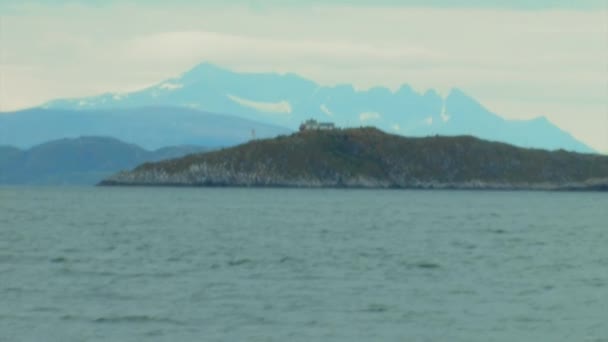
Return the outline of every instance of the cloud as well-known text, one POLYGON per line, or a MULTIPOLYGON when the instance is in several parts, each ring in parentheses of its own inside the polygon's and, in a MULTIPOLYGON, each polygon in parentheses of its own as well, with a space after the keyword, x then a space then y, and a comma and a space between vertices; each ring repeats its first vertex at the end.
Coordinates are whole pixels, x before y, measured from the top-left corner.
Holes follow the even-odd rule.
POLYGON ((429 117, 425 119, 424 118, 424 123, 427 125, 431 126, 433 123, 433 117, 429 117))
POLYGON ((364 112, 359 114, 359 118, 361 122, 371 121, 380 119, 381 118, 381 114, 376 112, 364 112))
POLYGON ((282 114, 290 115, 292 111, 292 108, 289 102, 285 101, 275 102, 259 102, 245 99, 232 95, 227 95, 231 100, 243 106, 251 108, 263 113, 282 114))
MULTIPOLYGON (((228 6, 225 0, 173 0, 170 5, 175 6, 223 8, 238 6, 245 6, 252 10, 259 12, 269 11, 275 8, 294 8, 298 9, 316 6, 334 6, 343 5, 367 7, 421 7, 446 8, 487 8, 533 10, 562 8, 569 9, 580 9, 585 10, 605 8, 606 4, 603 0, 579 0, 575 1, 561 0, 537 0, 533 1, 525 0, 461 0, 457 1, 451 0, 351 0, 347 1, 341 0, 309 0, 305 1, 295 0, 231 0, 228 6)), ((26 8, 50 6, 72 6, 77 5, 98 8, 116 5, 125 1, 121 0, 30 0, 25 4, 19 0, 4 0, 0 5, 0 9, 22 10, 26 8)), ((162 0, 131 0, 133 4, 144 4, 150 6, 161 6, 167 3, 162 0)))
POLYGON ((206 60, 217 61, 222 64, 230 64, 251 65, 274 60, 280 63, 293 63, 297 61, 306 61, 306 63, 333 66, 354 67, 366 61, 396 65, 405 62, 422 65, 427 64, 441 57, 430 50, 410 44, 406 46, 378 46, 365 42, 351 42, 337 39, 327 41, 310 39, 272 38, 260 37, 243 34, 231 34, 208 31, 175 31, 169 32, 155 33, 137 37, 125 44, 127 57, 133 60, 140 60, 143 55, 146 60, 169 61, 177 62, 182 61, 195 61, 206 60), (245 60, 243 54, 247 54, 248 63, 241 63, 245 60))

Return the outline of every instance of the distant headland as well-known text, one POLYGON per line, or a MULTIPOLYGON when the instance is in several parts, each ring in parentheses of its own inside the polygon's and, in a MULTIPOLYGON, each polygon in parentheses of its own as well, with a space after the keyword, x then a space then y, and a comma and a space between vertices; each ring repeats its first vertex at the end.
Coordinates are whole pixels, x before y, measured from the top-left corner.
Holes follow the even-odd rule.
POLYGON ((337 129, 332 125, 308 121, 302 125, 300 132, 272 139, 256 140, 231 148, 153 163, 143 164, 131 171, 120 172, 102 181, 99 185, 114 186, 219 186, 252 187, 345 188, 472 189, 529 190, 589 190, 608 191, 608 156, 569 152, 562 150, 553 151, 520 148, 507 144, 482 140, 471 136, 410 138, 386 133, 375 128, 337 129))

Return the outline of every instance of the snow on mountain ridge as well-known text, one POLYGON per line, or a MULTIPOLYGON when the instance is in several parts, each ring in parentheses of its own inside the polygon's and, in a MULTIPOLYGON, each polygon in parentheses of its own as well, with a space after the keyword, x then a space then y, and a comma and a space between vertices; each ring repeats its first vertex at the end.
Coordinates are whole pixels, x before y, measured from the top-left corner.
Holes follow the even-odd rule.
POLYGON ((591 153, 591 149, 548 121, 539 122, 535 120, 520 121, 506 120, 485 108, 479 102, 459 89, 452 89, 446 97, 441 97, 435 90, 431 89, 419 94, 406 84, 395 91, 382 87, 374 87, 367 90, 357 90, 351 85, 323 86, 295 74, 259 73, 238 73, 207 63, 202 63, 176 78, 168 79, 154 86, 124 95, 107 94, 83 99, 53 101, 45 105, 49 108, 58 108, 82 110, 151 106, 168 106, 196 108, 214 113, 225 113, 270 124, 296 129, 302 121, 312 117, 321 120, 329 118, 341 127, 367 125, 372 125, 384 130, 414 136, 441 134, 447 135, 470 134, 483 138, 497 140, 525 147, 535 147, 553 149, 561 148, 591 153), (382 113, 371 116, 362 113, 382 113))

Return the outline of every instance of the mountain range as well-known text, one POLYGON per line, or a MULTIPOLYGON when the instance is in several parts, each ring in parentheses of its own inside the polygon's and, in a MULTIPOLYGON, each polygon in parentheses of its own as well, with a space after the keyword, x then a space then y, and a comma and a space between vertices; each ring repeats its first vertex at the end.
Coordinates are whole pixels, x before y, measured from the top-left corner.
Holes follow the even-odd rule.
POLYGON ((109 108, 84 110, 75 110, 64 108, 36 108, 9 113, 0 114, 0 145, 9 145, 21 148, 27 148, 53 140, 83 136, 106 136, 133 143, 148 149, 156 149, 168 146, 183 145, 193 145, 211 147, 231 146, 251 140, 253 131, 258 138, 273 137, 279 134, 286 134, 291 131, 285 128, 228 115, 214 114, 184 107, 152 106, 134 108, 109 108))
POLYGON ((8 146, 0 146, 0 184, 23 184, 38 185, 95 184, 104 178, 121 170, 129 169, 145 162, 150 162, 180 157, 188 154, 207 151, 209 149, 198 146, 181 146, 167 147, 151 151, 142 148, 136 145, 123 142, 113 138, 101 137, 81 137, 77 138, 57 140, 38 145, 26 150, 8 146))
MULTIPOLYGON (((523 147, 550 149, 563 149, 581 152, 594 152, 590 148, 553 124, 543 116, 530 120, 507 120, 490 111, 472 97, 457 89, 452 90, 444 98, 434 90, 418 93, 405 84, 395 91, 380 86, 365 90, 357 90, 351 85, 323 86, 295 74, 259 73, 243 73, 235 72, 204 62, 178 77, 168 79, 148 88, 126 94, 110 93, 84 98, 55 100, 44 104, 42 108, 55 111, 94 112, 112 113, 130 108, 136 110, 146 107, 157 108, 159 115, 150 120, 161 120, 165 115, 174 125, 181 125, 180 119, 173 112, 183 110, 225 113, 264 124, 296 130, 301 122, 309 118, 336 123, 340 127, 373 126, 391 133, 409 136, 445 135, 473 135, 481 138, 504 142, 523 147)), ((129 141, 139 142, 138 132, 130 132, 129 141)), ((122 124, 117 120, 116 125, 122 124)), ((219 116, 213 120, 220 120, 219 116)))

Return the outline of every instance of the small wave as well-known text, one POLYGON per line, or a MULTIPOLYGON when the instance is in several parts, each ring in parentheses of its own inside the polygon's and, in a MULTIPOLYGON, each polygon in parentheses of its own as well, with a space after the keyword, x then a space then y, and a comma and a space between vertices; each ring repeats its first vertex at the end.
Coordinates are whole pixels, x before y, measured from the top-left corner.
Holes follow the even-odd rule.
POLYGON ((68 261, 68 259, 64 257, 56 257, 49 260, 53 263, 64 263, 68 261))
POLYGON ((77 254, 82 252, 82 250, 75 248, 66 248, 62 249, 62 252, 68 254, 77 254))
POLYGON ((441 265, 437 263, 432 262, 428 262, 422 261, 424 262, 421 262, 414 264, 415 267, 425 269, 436 269, 441 268, 441 265))
POLYGON ((381 304, 370 304, 362 311, 367 312, 380 313, 385 312, 389 310, 389 307, 385 305, 381 304))
POLYGON ((288 256, 284 256, 279 259, 279 263, 298 263, 302 261, 303 260, 295 258, 288 256))
POLYGON ((532 316, 526 315, 519 315, 512 318, 515 322, 526 323, 545 323, 550 322, 550 320, 545 318, 532 316))
POLYGON ((6 287, 8 288, 1 289, 0 293, 20 293, 18 294, 25 293, 31 293, 29 294, 36 293, 44 293, 45 291, 44 289, 40 288, 36 288, 16 287, 6 287))
POLYGON ((67 275, 88 276, 110 277, 115 276, 120 276, 121 274, 115 272, 107 271, 92 271, 73 268, 72 268, 68 266, 67 267, 63 267, 61 271, 60 272, 67 275))
POLYGON ((184 325, 184 323, 179 321, 168 318, 148 316, 149 315, 128 315, 122 316, 101 317, 94 319, 93 322, 97 323, 110 324, 133 323, 163 323, 177 325, 184 325))
POLYGON ((166 259, 167 262, 173 263, 180 262, 182 260, 182 256, 171 256, 166 259))
POLYGON ((605 287, 607 283, 605 279, 599 278, 595 277, 597 278, 583 279, 583 283, 588 286, 590 287, 601 288, 605 287))
POLYGON ((430 269, 438 269, 442 267, 440 264, 435 262, 429 261, 411 262, 403 260, 398 263, 408 268, 430 269))
POLYGON ((253 260, 246 258, 242 258, 244 259, 237 259, 228 261, 227 265, 228 264, 230 266, 238 266, 253 262, 251 261, 253 260))
POLYGON ((470 250, 477 248, 478 247, 474 244, 469 242, 463 241, 453 241, 451 244, 451 245, 456 247, 465 249, 470 250))
POLYGON ((43 306, 39 307, 35 307, 31 309, 31 311, 36 312, 59 312, 60 310, 59 308, 53 307, 46 307, 43 306))
POLYGON ((127 278, 143 278, 147 277, 158 278, 171 278, 177 275, 179 273, 175 272, 140 272, 136 273, 122 273, 118 274, 119 276, 127 278))
POLYGON ((145 336, 154 337, 163 336, 164 334, 165 333, 161 330, 153 330, 145 333, 145 336))
POLYGON ((170 278, 175 276, 178 274, 175 272, 162 271, 156 272, 137 272, 133 273, 129 272, 120 272, 107 270, 99 271, 94 271, 86 270, 79 268, 75 268, 67 266, 60 271, 64 274, 69 275, 85 276, 98 277, 109 277, 132 278, 170 278))
POLYGON ((454 295, 477 295, 477 293, 475 290, 471 289, 466 289, 461 288, 457 289, 451 290, 450 289, 449 294, 454 295))

